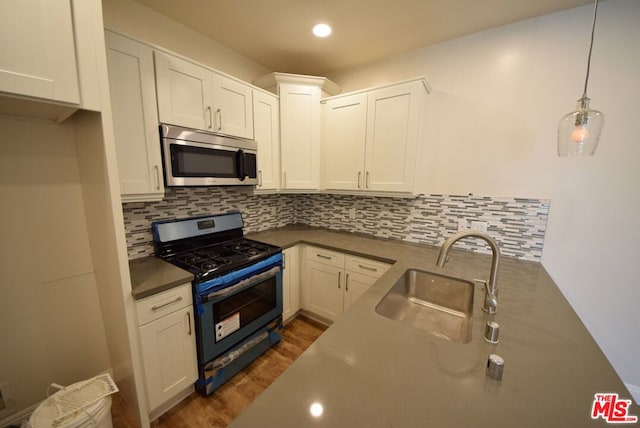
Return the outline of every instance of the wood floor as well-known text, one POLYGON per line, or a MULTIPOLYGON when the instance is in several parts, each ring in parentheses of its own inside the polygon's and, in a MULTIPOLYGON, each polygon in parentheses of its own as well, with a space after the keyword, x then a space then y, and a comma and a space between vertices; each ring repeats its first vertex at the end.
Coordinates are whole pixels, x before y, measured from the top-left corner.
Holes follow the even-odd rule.
MULTIPOLYGON (((225 427, 234 419, 302 354, 327 327, 303 316, 299 316, 286 325, 282 332, 283 340, 265 353, 207 398, 194 393, 150 424, 152 428, 180 428, 225 427)), ((113 398, 112 415, 114 428, 135 428, 134 418, 127 410, 126 403, 116 394, 113 398)))

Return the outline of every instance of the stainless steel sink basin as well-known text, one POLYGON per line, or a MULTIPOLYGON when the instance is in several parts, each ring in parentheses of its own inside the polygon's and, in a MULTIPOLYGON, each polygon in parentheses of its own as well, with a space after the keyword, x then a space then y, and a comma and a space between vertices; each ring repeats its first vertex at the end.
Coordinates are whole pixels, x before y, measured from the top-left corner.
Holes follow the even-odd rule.
POLYGON ((415 328, 423 330, 437 336, 459 343, 468 343, 471 339, 474 283, 468 281, 418 270, 410 269, 402 276, 378 304, 375 309, 377 313, 388 318, 399 321, 415 328))

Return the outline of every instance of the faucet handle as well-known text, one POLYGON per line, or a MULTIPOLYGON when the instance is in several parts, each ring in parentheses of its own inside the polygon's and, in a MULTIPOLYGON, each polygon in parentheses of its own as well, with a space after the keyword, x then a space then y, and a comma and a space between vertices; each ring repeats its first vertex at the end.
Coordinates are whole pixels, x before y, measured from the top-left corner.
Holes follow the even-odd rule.
POLYGON ((473 279, 473 281, 479 283, 483 284, 483 288, 485 292, 483 307, 483 311, 488 312, 486 313, 492 314, 496 313, 497 309, 497 287, 492 288, 488 285, 488 281, 486 280, 473 279))

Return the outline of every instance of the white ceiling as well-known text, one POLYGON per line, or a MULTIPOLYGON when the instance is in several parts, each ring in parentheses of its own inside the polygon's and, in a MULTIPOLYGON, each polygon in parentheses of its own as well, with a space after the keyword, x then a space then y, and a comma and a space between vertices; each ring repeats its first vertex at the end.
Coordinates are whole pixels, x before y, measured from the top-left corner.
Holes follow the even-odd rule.
POLYGON ((274 71, 315 75, 325 75, 332 71, 359 65, 393 54, 440 42, 494 27, 591 3, 594 0, 178 0, 135 0, 140 3, 213 39, 274 71), (319 39, 311 35, 311 27, 318 22, 328 22, 333 28, 333 33, 329 38, 319 39))

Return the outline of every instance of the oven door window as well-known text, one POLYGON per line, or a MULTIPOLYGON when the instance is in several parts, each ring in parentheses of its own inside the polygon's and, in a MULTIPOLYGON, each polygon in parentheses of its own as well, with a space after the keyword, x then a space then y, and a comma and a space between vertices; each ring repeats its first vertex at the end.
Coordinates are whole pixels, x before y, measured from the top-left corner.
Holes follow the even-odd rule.
POLYGON ((175 144, 171 144, 170 149, 172 176, 176 177, 208 177, 235 178, 240 176, 237 151, 232 151, 198 147, 175 144))
POLYGON ((266 280, 213 304, 213 319, 215 331, 215 337, 216 343, 277 307, 277 299, 276 278, 272 277, 266 280))

